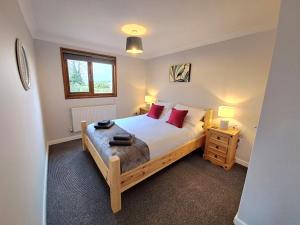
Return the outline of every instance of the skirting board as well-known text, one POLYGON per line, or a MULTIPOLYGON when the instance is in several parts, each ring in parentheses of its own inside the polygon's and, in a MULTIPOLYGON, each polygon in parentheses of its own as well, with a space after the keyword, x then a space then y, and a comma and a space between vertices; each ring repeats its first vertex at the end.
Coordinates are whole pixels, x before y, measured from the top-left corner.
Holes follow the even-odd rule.
POLYGON ((238 219, 238 214, 236 214, 236 215, 233 222, 234 222, 234 225, 248 225, 246 223, 239 218, 238 219))
POLYGON ((47 205, 47 183, 48 167, 48 156, 49 150, 49 146, 47 143, 46 148, 45 164, 44 175, 44 179, 43 183, 44 181, 43 194, 43 225, 46 225, 47 224, 46 220, 46 216, 47 212, 46 213, 47 205))
POLYGON ((246 167, 248 167, 248 162, 240 159, 238 158, 236 158, 235 161, 236 163, 246 167))
POLYGON ((52 145, 66 142, 74 140, 79 139, 81 138, 81 134, 77 134, 77 135, 67 137, 59 139, 51 140, 47 142, 48 146, 52 145))

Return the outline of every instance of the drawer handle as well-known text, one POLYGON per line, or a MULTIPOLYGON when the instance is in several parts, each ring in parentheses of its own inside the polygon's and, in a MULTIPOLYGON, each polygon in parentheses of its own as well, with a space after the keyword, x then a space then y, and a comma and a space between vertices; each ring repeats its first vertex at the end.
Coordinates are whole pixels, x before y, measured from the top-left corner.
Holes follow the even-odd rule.
POLYGON ((213 156, 216 158, 219 156, 215 155, 213 156))
POLYGON ((216 146, 216 149, 219 149, 219 146, 216 146))
POLYGON ((218 135, 217 139, 220 140, 220 137, 218 135))

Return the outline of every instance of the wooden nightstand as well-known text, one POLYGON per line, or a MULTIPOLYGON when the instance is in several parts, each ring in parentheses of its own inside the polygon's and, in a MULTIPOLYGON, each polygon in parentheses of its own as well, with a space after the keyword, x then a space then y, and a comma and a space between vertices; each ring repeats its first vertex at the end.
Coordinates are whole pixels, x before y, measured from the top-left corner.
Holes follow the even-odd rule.
POLYGON ((205 160, 209 160, 214 164, 222 166, 225 170, 229 170, 233 166, 235 162, 235 158, 236 150, 238 146, 239 139, 239 135, 240 131, 237 129, 233 129, 223 130, 216 128, 209 128, 207 131, 206 142, 205 147, 204 156, 203 156, 205 160))
POLYGON ((140 115, 145 114, 149 112, 149 108, 147 107, 140 107, 140 115))

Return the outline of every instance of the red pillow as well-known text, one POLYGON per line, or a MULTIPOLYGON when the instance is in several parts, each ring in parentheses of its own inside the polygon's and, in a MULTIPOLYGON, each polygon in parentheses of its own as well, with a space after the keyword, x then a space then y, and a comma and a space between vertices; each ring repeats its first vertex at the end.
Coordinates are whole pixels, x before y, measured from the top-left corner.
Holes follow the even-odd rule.
POLYGON ((147 116, 151 117, 155 119, 158 119, 162 113, 164 108, 164 106, 152 104, 152 105, 147 115, 147 116))
POLYGON ((188 112, 188 110, 178 110, 174 108, 173 108, 169 118, 166 122, 171 124, 179 128, 182 128, 184 120, 188 112))

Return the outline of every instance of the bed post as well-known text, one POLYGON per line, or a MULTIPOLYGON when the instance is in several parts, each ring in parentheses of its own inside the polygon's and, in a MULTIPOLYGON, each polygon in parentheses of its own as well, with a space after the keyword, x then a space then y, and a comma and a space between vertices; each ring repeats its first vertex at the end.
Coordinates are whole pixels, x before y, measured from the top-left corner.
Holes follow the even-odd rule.
POLYGON ((113 213, 115 213, 121 210, 121 183, 120 175, 121 177, 120 164, 120 158, 117 156, 111 156, 109 160, 109 176, 110 190, 110 194, 111 206, 113 213))
POLYGON ((85 121, 81 121, 81 128, 82 142, 82 146, 83 150, 84 150, 88 149, 86 148, 85 137, 87 129, 87 122, 85 121))
POLYGON ((213 111, 212 109, 208 109, 205 115, 204 122, 204 127, 205 131, 212 126, 213 115, 213 111))

